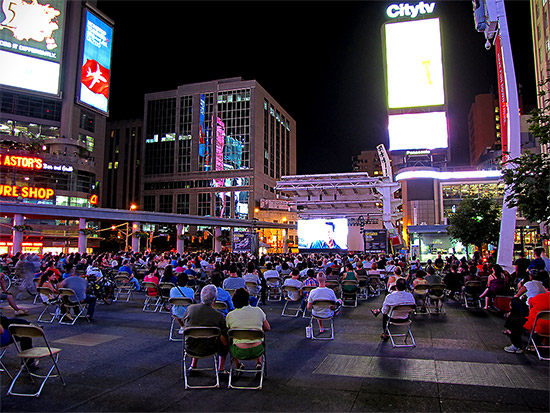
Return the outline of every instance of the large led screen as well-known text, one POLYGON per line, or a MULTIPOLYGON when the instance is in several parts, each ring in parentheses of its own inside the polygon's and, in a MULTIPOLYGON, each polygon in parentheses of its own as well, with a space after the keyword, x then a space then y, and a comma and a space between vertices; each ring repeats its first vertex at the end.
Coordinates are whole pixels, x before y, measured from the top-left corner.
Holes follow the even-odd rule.
POLYGON ((388 128, 389 136, 390 151, 405 150, 412 150, 444 148, 448 148, 448 137, 447 120, 445 112, 431 112, 425 113, 390 115, 388 128))
POLYGON ((298 220, 298 245, 300 249, 348 249, 347 243, 348 233, 348 223, 346 218, 340 218, 336 219, 322 219, 298 220))
POLYGON ((59 95, 60 65, 63 47, 63 33, 65 13, 65 0, 0 0, 1 5, 0 16, 0 84, 55 95, 59 95))
POLYGON ((112 27, 89 10, 85 10, 85 22, 83 48, 82 53, 80 87, 79 101, 96 109, 104 113, 108 113, 111 59, 113 30, 112 27))
POLYGON ((399 108, 444 105, 444 89, 440 27, 439 18, 395 23, 389 23, 385 25, 385 36, 388 103, 390 109, 399 108))

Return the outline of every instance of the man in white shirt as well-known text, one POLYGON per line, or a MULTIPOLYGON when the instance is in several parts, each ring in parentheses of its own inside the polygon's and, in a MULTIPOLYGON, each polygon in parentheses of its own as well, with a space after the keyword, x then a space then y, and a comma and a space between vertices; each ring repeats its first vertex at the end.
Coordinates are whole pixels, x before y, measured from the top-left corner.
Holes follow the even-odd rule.
POLYGON ((291 275, 292 273, 292 277, 286 279, 282 287, 287 286, 296 287, 299 291, 295 292, 291 291, 288 291, 289 298, 294 301, 297 301, 302 295, 303 294, 302 289, 302 283, 299 279, 300 273, 297 269, 293 269, 291 275))
MULTIPOLYGON (((313 315, 327 318, 338 314, 342 305, 342 301, 336 298, 334 291, 326 286, 326 276, 322 271, 317 274, 318 287, 310 291, 308 298, 307 310, 312 310, 313 315), (327 308, 320 311, 313 310, 313 302, 317 300, 328 300, 336 302, 335 308, 327 308)), ((320 330, 320 334, 324 332, 322 320, 318 320, 320 330)))
POLYGON ((273 269, 273 266, 271 262, 267 262, 269 263, 266 263, 266 270, 263 274, 263 275, 267 282, 269 279, 270 278, 279 278, 279 272, 273 269))
MULTIPOLYGON (((406 291, 406 280, 400 277, 395 283, 396 291, 393 292, 386 296, 381 309, 374 309, 370 311, 376 316, 381 312, 383 315, 383 332, 381 337, 384 341, 390 338, 385 331, 391 309, 395 306, 400 305, 415 305, 415 301, 414 297, 411 293, 406 291)), ((394 318, 405 319, 409 316, 407 315, 404 316, 400 315, 394 318)))

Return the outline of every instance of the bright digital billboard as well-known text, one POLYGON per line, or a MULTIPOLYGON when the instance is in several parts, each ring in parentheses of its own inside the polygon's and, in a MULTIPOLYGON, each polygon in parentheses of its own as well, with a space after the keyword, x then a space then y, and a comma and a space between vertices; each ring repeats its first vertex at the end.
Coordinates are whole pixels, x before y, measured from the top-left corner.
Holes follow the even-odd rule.
POLYGON ((444 90, 440 25, 439 19, 436 18, 385 24, 386 65, 387 75, 388 105, 389 109, 442 105, 444 104, 444 90))
POLYGON ((59 95, 60 73, 63 45, 63 33, 65 14, 65 0, 0 0, 1 4, 0 17, 0 84, 55 95, 59 95))
POLYGON ((106 114, 108 113, 108 107, 110 80, 111 57, 113 32, 112 26, 101 19, 90 10, 86 8, 84 20, 84 35, 82 52, 80 86, 79 89, 79 101, 106 114))
POLYGON ((448 148, 448 133, 446 112, 429 112, 427 113, 421 113, 390 115, 388 128, 389 136, 390 151, 448 148))
POLYGON ((299 249, 337 249, 348 250, 347 242, 348 234, 348 223, 346 218, 339 218, 335 219, 322 219, 298 220, 298 243, 299 249))

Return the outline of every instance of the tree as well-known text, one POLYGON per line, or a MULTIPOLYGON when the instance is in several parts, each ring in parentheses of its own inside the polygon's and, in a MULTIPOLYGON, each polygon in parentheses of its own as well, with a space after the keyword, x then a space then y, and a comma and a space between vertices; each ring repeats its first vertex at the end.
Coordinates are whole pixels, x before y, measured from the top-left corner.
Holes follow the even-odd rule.
MULTIPOLYGON (((509 208, 517 207, 523 217, 533 222, 541 222, 547 225, 550 223, 550 153, 532 154, 526 150, 521 156, 506 162, 510 167, 502 170, 504 182, 509 186, 509 193, 504 200, 509 208)), ((532 111, 528 120, 530 132, 538 139, 541 145, 550 145, 550 100, 544 87, 550 83, 550 78, 539 84, 540 90, 539 94, 542 98, 543 106, 532 111)))
POLYGON ((451 238, 459 241, 465 245, 475 245, 480 251, 483 244, 491 244, 495 245, 498 243, 500 230, 500 216, 501 212, 497 201, 489 197, 482 197, 480 198, 465 198, 458 206, 455 213, 449 214, 449 226, 447 230, 451 238))

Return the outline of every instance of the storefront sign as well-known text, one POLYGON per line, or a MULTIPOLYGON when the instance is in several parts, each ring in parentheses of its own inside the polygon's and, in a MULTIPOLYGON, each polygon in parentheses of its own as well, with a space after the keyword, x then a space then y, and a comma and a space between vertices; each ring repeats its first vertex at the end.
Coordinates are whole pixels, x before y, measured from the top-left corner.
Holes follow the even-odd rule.
POLYGON ((54 194, 54 190, 49 188, 33 187, 23 187, 12 185, 0 185, 0 197, 9 197, 18 198, 16 197, 39 199, 47 199, 51 198, 54 194))
POLYGON ((74 169, 73 166, 67 165, 52 165, 45 163, 42 159, 35 157, 23 156, 4 154, 0 154, 0 165, 5 166, 17 168, 29 169, 38 170, 44 169, 45 170, 49 170, 67 172, 73 172, 74 169))

